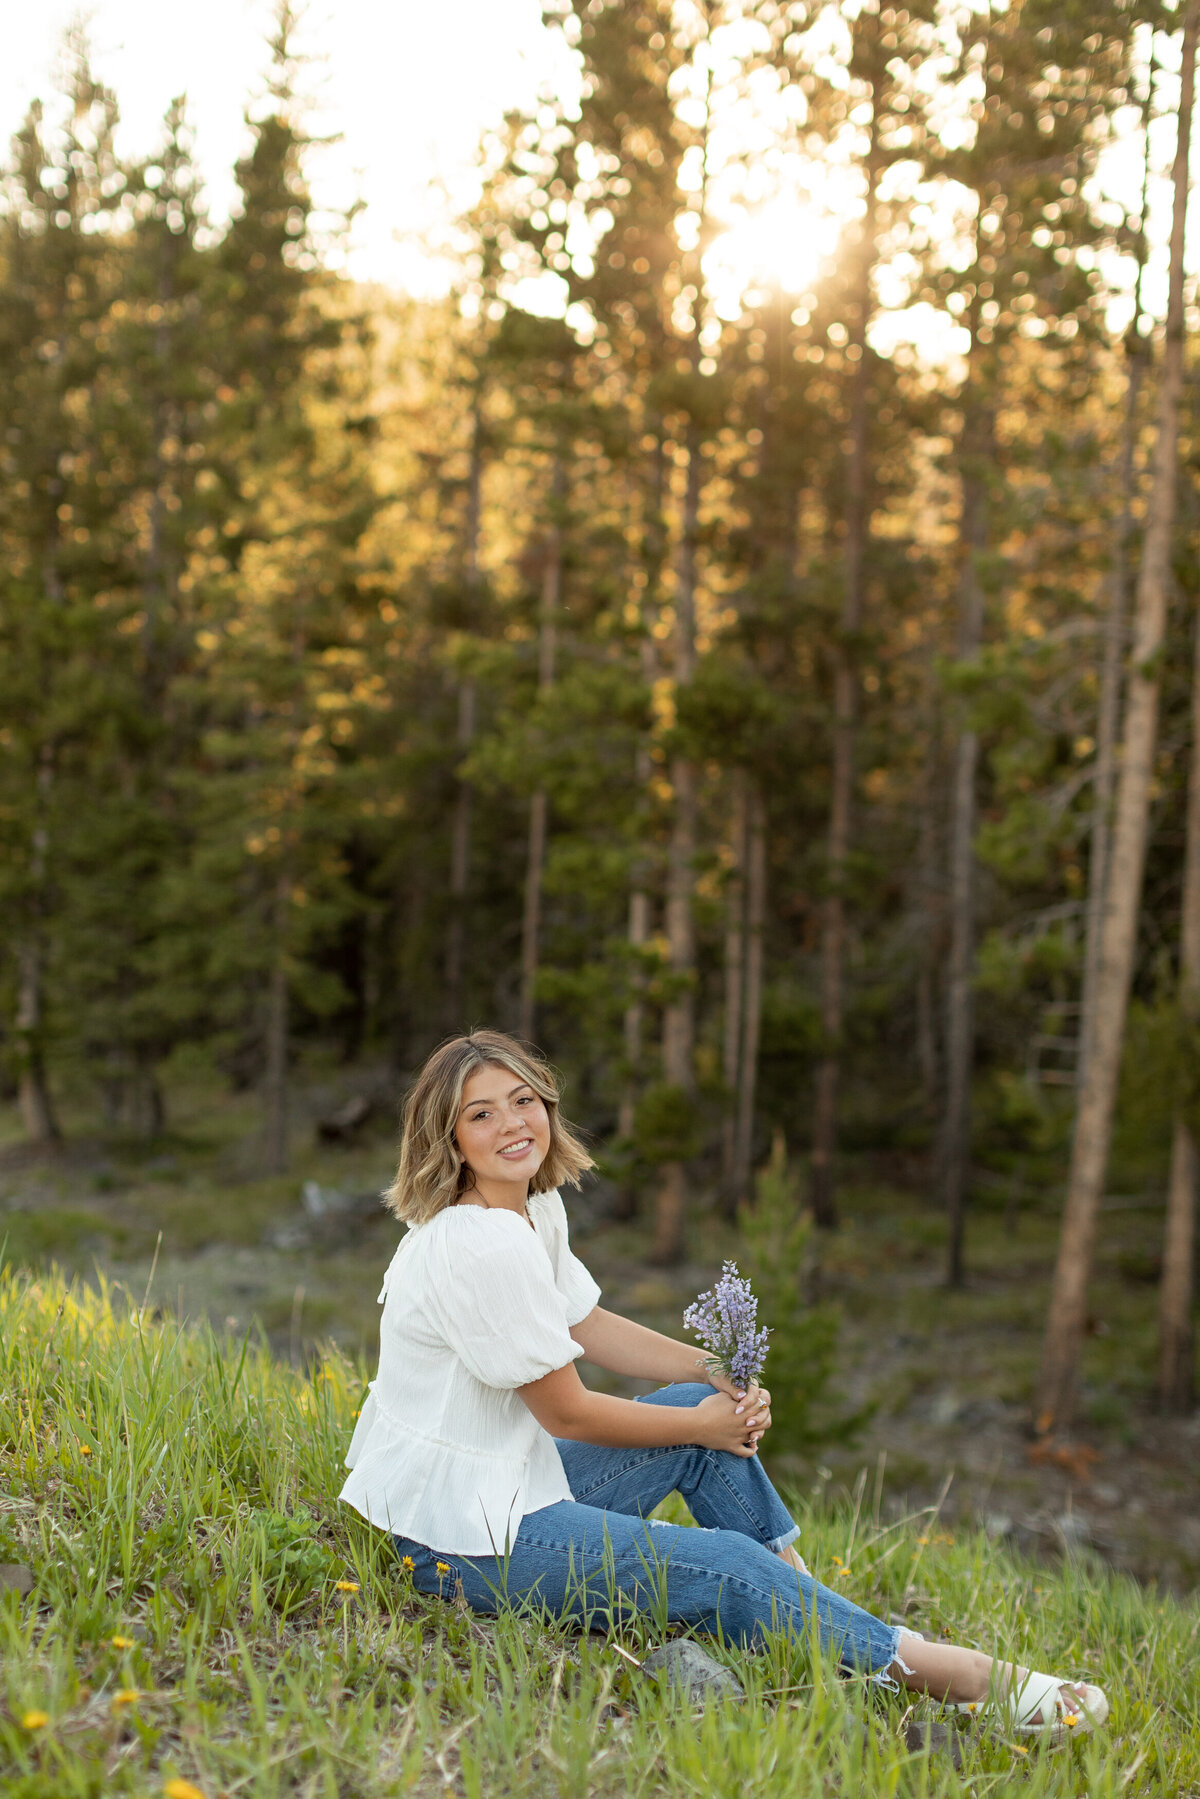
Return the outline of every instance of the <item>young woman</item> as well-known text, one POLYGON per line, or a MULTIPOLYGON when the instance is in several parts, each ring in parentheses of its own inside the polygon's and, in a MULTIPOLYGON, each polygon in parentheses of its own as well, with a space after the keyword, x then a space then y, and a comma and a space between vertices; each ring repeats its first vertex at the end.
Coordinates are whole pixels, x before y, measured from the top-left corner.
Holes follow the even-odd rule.
POLYGON ((559 1112, 559 1092, 550 1070, 513 1038, 479 1030, 447 1042, 427 1060, 406 1103, 400 1166, 387 1200, 409 1228, 384 1278, 379 1367, 350 1445, 343 1499, 392 1536, 417 1588, 431 1594, 462 1594, 480 1613, 529 1599, 560 1615, 604 1621, 638 1608, 754 1646, 771 1630, 815 1631, 843 1668, 997 1718, 1009 1732, 1058 1736, 1102 1722, 1109 1708, 1101 1689, 1035 1673, 883 1623, 813 1578, 793 1545, 800 1532, 761 1467, 756 1448, 771 1422, 768 1390, 739 1391, 723 1376, 709 1374, 697 1345, 674 1341, 599 1306, 600 1289, 570 1248, 560 1185, 576 1185, 591 1160, 559 1112), (664 1382, 661 1390, 634 1401, 588 1391, 575 1369, 580 1356, 613 1373, 664 1382), (648 1516, 672 1490, 683 1495, 700 1529, 664 1525, 648 1516))

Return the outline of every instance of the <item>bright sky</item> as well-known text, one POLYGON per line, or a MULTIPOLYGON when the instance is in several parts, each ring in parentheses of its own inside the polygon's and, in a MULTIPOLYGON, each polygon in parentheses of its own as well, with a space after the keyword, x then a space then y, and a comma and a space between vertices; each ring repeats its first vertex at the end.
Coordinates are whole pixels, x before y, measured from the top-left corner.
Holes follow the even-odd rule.
MULTIPOLYGON (((341 133, 343 141, 312 156, 314 196, 324 205, 346 204, 359 192, 368 203, 357 224, 352 270, 359 277, 420 286, 420 257, 414 242, 447 214, 439 183, 469 195, 472 157, 482 129, 509 107, 536 99, 539 85, 563 73, 552 37, 542 28, 537 0, 310 0, 298 42, 322 60, 309 70, 309 86, 319 104, 312 124, 319 135, 341 133)), ((32 98, 50 93, 64 29, 83 11, 89 23, 96 73, 117 91, 122 111, 124 150, 151 150, 168 100, 186 90, 212 211, 220 219, 231 195, 231 167, 245 140, 242 110, 261 85, 272 0, 90 0, 0 0, 0 144, 17 128, 32 98)))
MULTIPOLYGON (((451 213, 474 197, 474 155, 482 132, 510 107, 528 106, 545 87, 569 94, 576 76, 559 38, 541 26, 540 0, 309 0, 297 44, 313 58, 307 84, 316 104, 311 129, 342 139, 312 154, 309 170, 317 205, 346 206, 358 195, 368 202, 356 221, 349 268, 354 275, 422 292, 442 285, 429 251, 451 213)), ((186 90, 212 215, 223 219, 232 193, 232 164, 246 141, 243 108, 261 88, 273 0, 92 0, 87 12, 96 72, 116 90, 122 109, 123 149, 139 153, 153 149, 168 100, 186 90)), ((804 262, 797 286, 812 279, 836 241, 837 221, 818 218, 804 195, 803 170, 793 183, 767 158, 759 172, 777 191, 744 196, 752 208, 706 259, 706 276, 719 311, 736 314, 742 288, 756 273, 789 276, 788 262, 804 262)), ((63 31, 80 10, 80 0, 0 0, 0 144, 18 126, 32 97, 51 94, 63 31)), ((875 335, 880 350, 906 338, 936 362, 954 353, 958 334, 948 315, 919 307, 881 315, 875 335)), ((1133 203, 1141 180, 1130 108, 1124 144, 1107 154, 1102 188, 1133 203)), ((1169 219, 1169 187, 1161 175, 1154 184, 1152 235, 1162 246, 1169 219)), ((1165 172, 1173 149, 1173 122, 1167 117, 1156 126, 1155 163, 1165 172)), ((1165 301, 1165 251, 1153 259, 1148 299, 1156 312, 1165 301)), ((520 297, 537 311, 562 305, 556 292, 520 297)), ((830 166, 820 177, 826 200, 840 172, 830 166)), ((1119 327, 1127 315, 1118 301, 1111 321, 1119 327)), ((754 132, 743 113, 735 134, 754 132)), ((1177 67, 1175 47, 1166 46, 1166 62, 1177 67)))

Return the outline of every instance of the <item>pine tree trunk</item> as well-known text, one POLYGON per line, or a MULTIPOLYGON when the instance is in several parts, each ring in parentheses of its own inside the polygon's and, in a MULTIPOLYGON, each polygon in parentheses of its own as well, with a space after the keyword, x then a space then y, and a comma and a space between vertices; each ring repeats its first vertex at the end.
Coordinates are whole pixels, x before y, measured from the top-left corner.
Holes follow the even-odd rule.
POLYGON ((1183 380, 1184 318, 1184 246, 1199 0, 1189 0, 1184 18, 1168 310, 1151 481, 1136 594, 1132 652, 1109 875, 1102 932, 1093 1027, 1085 1051, 1085 1074, 1078 1100, 1065 1207, 1044 1344, 1036 1423, 1042 1432, 1069 1429, 1076 1414, 1080 1362, 1099 1208, 1108 1158, 1126 1014, 1134 964, 1157 733, 1161 656, 1165 639, 1177 482, 1179 411, 1183 380))
POLYGON ((265 1166, 267 1174, 284 1174, 288 1163, 288 1052, 289 1018, 287 970, 287 934, 292 885, 286 875, 281 875, 276 889, 273 922, 275 942, 275 952, 269 984, 266 1022, 264 1098, 265 1102, 265 1166))
POLYGON ((17 982, 14 1034, 18 1065, 18 1103, 24 1130, 30 1143, 44 1147, 59 1143, 61 1136, 46 1077, 44 1053, 42 909, 49 847, 47 816, 54 773, 52 748, 46 744, 41 751, 35 785, 35 817, 31 837, 30 870, 31 914, 25 935, 16 946, 17 982))
MULTIPOLYGON (((1194 1387, 1194 1337, 1192 1320, 1197 1204, 1197 1146, 1190 1124, 1180 1110, 1174 1122, 1160 1293, 1158 1395, 1163 1411, 1180 1416, 1191 1410, 1194 1387)), ((1192 699, 1192 745, 1187 804, 1185 865, 1181 909, 1181 934, 1178 988, 1180 1015, 1194 1033, 1200 1025, 1200 618, 1196 619, 1192 699)))
POLYGON ((736 1155, 740 1057, 743 1030, 746 927, 745 919, 748 805, 746 771, 738 769, 733 772, 733 801, 730 834, 731 868, 726 897, 726 924, 724 950, 724 986, 722 1071, 727 1107, 722 1136, 722 1200, 726 1216, 736 1216, 736 1155))
POLYGON ((915 996, 917 1069, 930 1117, 934 1115, 939 1091, 939 1072, 936 1015, 936 970, 941 908, 938 893, 938 836, 935 810, 937 750, 936 731, 932 723, 934 702, 931 679, 929 700, 931 724, 929 745, 926 752, 919 801, 917 873, 917 905, 923 916, 915 996))
MULTIPOLYGON (((458 774, 451 826, 449 901, 446 947, 446 990, 447 1028, 453 1032, 465 1031, 465 954, 470 874, 473 792, 470 782, 458 774)), ((483 463, 483 386, 477 383, 472 402, 472 431, 466 495, 463 546, 463 579, 472 625, 480 586, 480 549, 483 463)), ((458 681, 457 694, 456 748, 460 765, 470 751, 475 731, 477 694, 474 679, 465 676, 458 681)))
MULTIPOLYGON (((974 1028, 973 979, 974 975, 976 778, 979 748, 977 732, 965 727, 957 735, 953 752, 950 825, 949 950, 946 984, 945 1097, 940 1154, 943 1201, 948 1221, 948 1284, 960 1287, 964 1277, 965 1206, 969 1177, 974 1028)), ((975 656, 982 645, 985 607, 980 565, 988 536, 986 485, 992 447, 991 418, 978 398, 963 433, 963 455, 958 655, 964 660, 975 656)))
MULTIPOLYGON (((671 994, 664 1008, 662 1050, 664 1082, 690 1098, 694 1098, 695 948, 692 902, 697 823, 697 774, 693 763, 678 755, 670 766, 675 808, 667 858, 665 917, 671 994)), ((689 423, 686 440, 687 469, 675 597, 674 677, 677 688, 689 682, 694 668, 696 554, 701 476, 699 431, 694 423, 689 423)), ((676 1264, 684 1256, 685 1200, 685 1167, 681 1161, 664 1165, 656 1210, 652 1262, 661 1266, 676 1264)))
MULTIPOLYGON (((452 817, 449 897, 450 903, 446 962, 448 1026, 451 1031, 464 1031, 466 917, 469 886, 473 793, 471 782, 459 775, 452 817)), ((476 716, 476 687, 473 679, 459 681, 456 735, 456 747, 460 763, 469 752, 473 741, 476 716)))
POLYGON ((834 667, 834 726, 826 898, 823 905, 821 999, 824 1052, 816 1072, 810 1198, 814 1221, 824 1229, 836 1228, 835 1163, 844 999, 844 966, 847 928, 845 886, 852 827, 858 687, 856 638, 862 626, 864 561, 868 526, 867 493, 868 424, 871 379, 867 332, 871 310, 871 278, 876 252, 876 192, 881 167, 878 148, 878 106, 873 106, 866 162, 867 193, 858 252, 859 267, 850 351, 857 350, 851 392, 845 524, 843 604, 834 667))
MULTIPOLYGON (((531 801, 523 917, 520 1036, 527 1041, 533 1040, 536 1017, 535 991, 538 972, 542 885, 548 821, 548 795, 539 787, 531 801)), ((562 539, 561 510, 565 495, 565 469, 560 455, 555 460, 551 483, 552 519, 547 541, 543 569, 539 639, 539 694, 546 695, 555 679, 557 618, 561 597, 562 569, 562 539)))
MULTIPOLYGON (((1147 347, 1138 332, 1146 262, 1145 237, 1150 162, 1148 142, 1144 166, 1134 313, 1126 339, 1128 374, 1117 472, 1121 502, 1114 538, 1105 623, 1100 696, 1097 710, 1096 751, 1093 784, 1085 948, 1076 1073, 1076 1090, 1082 1087, 1086 1062, 1086 1045, 1093 1029, 1110 846, 1112 801, 1119 733, 1129 582, 1129 549, 1132 536, 1138 426, 1142 386, 1147 364, 1147 347)), ((1143 127, 1148 123, 1152 87, 1143 110, 1143 127)))
POLYGON ((747 824, 746 929, 743 1027, 740 1058, 733 1192, 736 1207, 752 1201, 754 1124, 761 1023, 766 903, 766 817, 761 791, 755 787, 749 795, 747 824))

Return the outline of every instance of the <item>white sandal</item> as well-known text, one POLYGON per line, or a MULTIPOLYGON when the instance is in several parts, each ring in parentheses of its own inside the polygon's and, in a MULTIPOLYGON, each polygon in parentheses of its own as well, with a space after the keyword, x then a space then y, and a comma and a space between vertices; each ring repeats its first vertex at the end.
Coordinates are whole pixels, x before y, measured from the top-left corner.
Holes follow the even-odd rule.
POLYGON ((954 1704, 947 1709, 976 1718, 980 1723, 997 1723, 1008 1735, 1045 1740, 1052 1746, 1104 1724, 1110 1712, 1106 1695, 1099 1687, 1037 1672, 1029 1671, 1017 1690, 980 1701, 954 1704))

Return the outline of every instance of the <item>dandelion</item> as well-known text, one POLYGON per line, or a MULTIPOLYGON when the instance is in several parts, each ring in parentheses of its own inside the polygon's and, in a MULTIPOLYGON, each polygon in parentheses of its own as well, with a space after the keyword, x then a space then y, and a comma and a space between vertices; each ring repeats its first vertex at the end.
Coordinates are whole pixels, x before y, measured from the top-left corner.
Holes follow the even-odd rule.
POLYGON ((438 1560, 435 1565, 438 1576, 445 1576, 451 1574, 451 1569, 450 1565, 442 1561, 438 1560))
POLYGON ((176 1778, 167 1782, 162 1789, 166 1799, 207 1799, 203 1791, 192 1783, 182 1778, 176 1778))
POLYGON ((758 1302, 748 1280, 739 1277, 736 1261, 725 1261, 720 1279, 714 1288, 702 1293, 684 1312, 683 1325, 697 1335, 710 1353, 707 1359, 710 1370, 726 1374, 739 1388, 746 1389, 756 1383, 762 1371, 768 1348, 769 1329, 756 1330, 758 1302))
POLYGON ((918 1537, 917 1542, 920 1547, 924 1547, 929 1545, 931 1539, 926 1535, 918 1537))
POLYGON ((1021 1745, 1014 1744, 1010 1746, 1013 1752, 1021 1756, 1028 1756, 1028 1749, 1021 1745))
POLYGON ((90 1457, 93 1451, 86 1445, 81 1444, 79 1447, 79 1453, 84 1457, 90 1457))
POLYGON ((404 1555, 401 1559, 401 1566, 404 1572, 410 1575, 415 1571, 415 1564, 413 1558, 408 1555, 404 1555))
POLYGON ((135 1640, 123 1635, 115 1635, 111 1640, 111 1646, 119 1650, 129 1650, 136 1646, 135 1640))
POLYGON ((140 1689, 134 1688, 126 1688, 118 1691, 113 1695, 112 1704, 114 1709, 136 1704, 144 1695, 140 1689))
POLYGON ((343 1579, 335 1582, 335 1589, 340 1592, 351 1593, 359 1591, 359 1583, 343 1579))
POLYGON ((43 1728, 50 1723, 49 1714, 43 1710, 37 1709, 30 1709, 25 1712, 20 1720, 24 1729, 32 1732, 43 1728))

